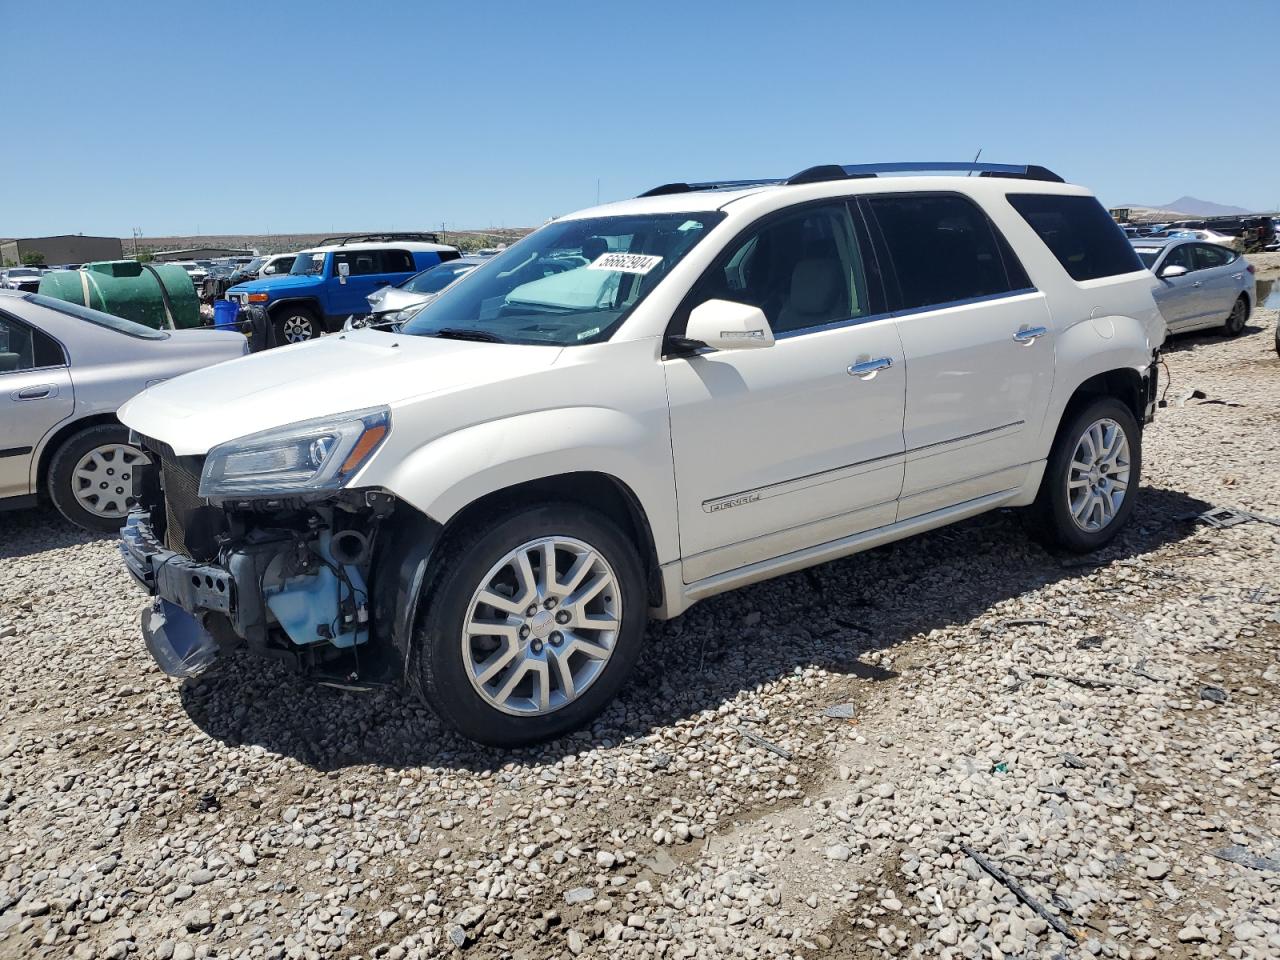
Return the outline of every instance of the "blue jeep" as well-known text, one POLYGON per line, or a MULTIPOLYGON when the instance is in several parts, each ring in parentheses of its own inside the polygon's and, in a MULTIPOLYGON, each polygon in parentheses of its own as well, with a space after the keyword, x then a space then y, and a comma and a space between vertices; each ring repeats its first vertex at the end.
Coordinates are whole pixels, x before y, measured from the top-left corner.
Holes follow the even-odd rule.
POLYGON ((265 307, 275 327, 277 340, 283 344, 307 341, 323 333, 341 328, 348 316, 368 314, 368 295, 382 287, 399 283, 426 268, 461 256, 455 248, 437 243, 434 234, 397 234, 334 238, 317 247, 298 253, 290 273, 238 284, 227 291, 226 298, 238 303, 242 309, 254 303, 265 307))

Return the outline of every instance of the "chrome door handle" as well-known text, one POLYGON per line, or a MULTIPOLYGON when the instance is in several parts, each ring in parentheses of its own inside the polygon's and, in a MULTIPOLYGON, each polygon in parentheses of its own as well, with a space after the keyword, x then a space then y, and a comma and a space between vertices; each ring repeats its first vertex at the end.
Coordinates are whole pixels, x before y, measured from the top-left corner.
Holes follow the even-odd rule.
POLYGON ((1013 336, 1013 340, 1019 343, 1028 345, 1032 344, 1040 337, 1045 336, 1048 332, 1047 328, 1042 326, 1034 327, 1028 327, 1024 326, 1017 331, 1013 336))
POLYGON ((1193 287, 1198 287, 1202 286, 1202 282, 1200 281, 1194 281, 1192 284, 1193 287))
POLYGON ((57 395, 57 386, 53 384, 42 384, 23 388, 12 394, 13 399, 21 401, 42 399, 57 395))
POLYGON ((1245 273, 1235 273, 1231 275, 1233 279, 1238 280, 1243 279, 1245 273))
POLYGON ((871 380, 879 370, 890 368, 893 362, 891 357, 883 357, 871 360, 861 360, 846 368, 849 374, 864 380, 871 380))

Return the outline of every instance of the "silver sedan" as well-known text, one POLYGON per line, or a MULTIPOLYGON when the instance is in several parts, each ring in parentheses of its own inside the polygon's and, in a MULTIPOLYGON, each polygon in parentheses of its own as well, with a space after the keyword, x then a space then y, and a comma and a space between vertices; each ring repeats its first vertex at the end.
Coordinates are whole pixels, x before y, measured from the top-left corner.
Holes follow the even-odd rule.
POLYGON ((1157 238, 1145 237, 1130 241, 1144 263, 1161 282, 1154 295, 1170 332, 1175 333, 1218 327, 1229 336, 1239 336, 1256 304, 1256 286, 1253 266, 1240 254, 1226 247, 1192 238, 1157 238))
POLYGON ((134 468, 148 459, 128 441, 128 431, 116 419, 116 410, 123 402, 152 384, 247 353, 247 340, 237 332, 206 330, 160 331, 84 307, 35 294, 0 290, 0 510, 33 506, 45 494, 67 519, 87 529, 106 532, 119 530, 132 502, 134 468))

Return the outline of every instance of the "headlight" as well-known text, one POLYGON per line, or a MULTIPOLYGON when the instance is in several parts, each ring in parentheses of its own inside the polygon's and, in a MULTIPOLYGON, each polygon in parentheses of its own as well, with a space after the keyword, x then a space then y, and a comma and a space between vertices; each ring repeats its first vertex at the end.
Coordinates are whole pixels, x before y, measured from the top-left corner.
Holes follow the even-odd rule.
POLYGON ((237 497, 283 496, 339 489, 365 464, 390 431, 390 411, 383 407, 312 420, 266 431, 218 445, 207 456, 200 482, 199 495, 205 499, 222 500, 237 497))

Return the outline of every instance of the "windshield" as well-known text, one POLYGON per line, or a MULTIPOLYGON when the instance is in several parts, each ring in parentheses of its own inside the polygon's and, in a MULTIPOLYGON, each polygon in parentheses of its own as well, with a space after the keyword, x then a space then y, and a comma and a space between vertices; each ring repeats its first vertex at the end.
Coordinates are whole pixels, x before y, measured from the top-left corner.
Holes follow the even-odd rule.
POLYGON ((160 340, 168 338, 167 333, 118 317, 104 313, 76 304, 37 294, 28 294, 24 299, 47 308, 138 339, 160 340))
POLYGON ((1161 252, 1161 248, 1135 248, 1136 252, 1144 265, 1148 270, 1153 267, 1161 252))
POLYGON ((323 272, 326 254, 322 252, 298 253, 289 273, 297 275, 319 274, 323 272))
POLYGON ((420 336, 474 334, 477 338, 519 343, 567 346, 606 340, 632 309, 642 301, 697 242, 725 215, 717 211, 686 214, 660 214, 608 217, 552 222, 494 257, 418 312, 400 332, 420 336))
POLYGON ((459 277, 475 269, 476 264, 451 262, 436 265, 408 279, 402 285, 402 289, 411 292, 425 294, 438 293, 459 277))
POLYGON ((41 275, 40 271, 36 269, 26 268, 11 268, 8 272, 9 276, 13 277, 26 276, 32 276, 37 277, 41 275))

